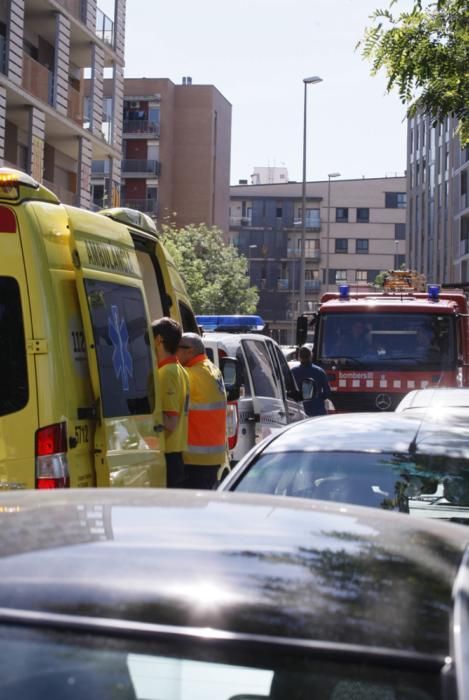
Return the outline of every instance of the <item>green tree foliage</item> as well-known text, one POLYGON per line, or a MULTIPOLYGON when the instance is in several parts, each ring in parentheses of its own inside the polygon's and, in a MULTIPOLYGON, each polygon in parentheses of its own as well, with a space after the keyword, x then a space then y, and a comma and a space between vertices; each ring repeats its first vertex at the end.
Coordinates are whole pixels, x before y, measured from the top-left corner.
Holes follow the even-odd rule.
POLYGON ((238 314, 255 313, 258 301, 258 292, 256 287, 250 287, 247 271, 248 262, 247 257, 240 255, 233 245, 225 245, 222 232, 214 227, 210 228, 202 224, 188 226, 180 230, 164 224, 162 228, 162 235, 164 243, 174 260, 177 267, 183 278, 195 312, 201 314, 238 314))
POLYGON ((361 49, 363 57, 371 61, 373 76, 383 68, 387 75, 387 91, 397 88, 402 103, 408 105, 407 116, 412 117, 419 111, 431 117, 435 125, 449 115, 458 118, 460 139, 463 146, 469 144, 469 7, 468 0, 415 0, 411 11, 394 14, 392 8, 398 0, 392 0, 387 10, 378 9, 371 15, 372 25, 365 30, 364 38, 358 45, 361 49))

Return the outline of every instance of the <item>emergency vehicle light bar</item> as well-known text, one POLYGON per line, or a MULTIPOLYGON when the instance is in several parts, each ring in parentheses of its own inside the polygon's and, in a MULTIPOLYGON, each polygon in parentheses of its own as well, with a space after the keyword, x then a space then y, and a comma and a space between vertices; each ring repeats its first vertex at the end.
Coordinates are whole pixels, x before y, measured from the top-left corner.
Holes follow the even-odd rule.
POLYGON ((147 215, 140 211, 124 207, 116 207, 99 211, 99 213, 123 224, 134 226, 154 235, 157 235, 157 229, 154 221, 147 215))
POLYGON ((435 284, 431 284, 433 285, 428 285, 428 296, 429 300, 436 301, 440 300, 439 299, 440 290, 440 286, 435 284))
POLYGON ((339 295, 341 299, 348 299, 349 295, 349 285, 347 284, 343 284, 339 285, 339 295))

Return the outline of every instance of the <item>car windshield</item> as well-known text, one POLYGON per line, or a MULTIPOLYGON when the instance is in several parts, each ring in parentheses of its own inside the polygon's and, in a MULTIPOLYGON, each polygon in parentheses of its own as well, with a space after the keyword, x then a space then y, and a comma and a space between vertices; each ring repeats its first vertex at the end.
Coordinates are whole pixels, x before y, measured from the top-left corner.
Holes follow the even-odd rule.
POLYGON ((411 455, 407 453, 391 453, 340 451, 315 452, 290 451, 286 452, 263 453, 241 477, 232 488, 237 491, 294 496, 374 507, 420 515, 445 518, 469 523, 469 460, 460 458, 449 458, 439 455, 411 455))
POLYGON ((351 314, 343 313, 328 313, 321 316, 318 350, 318 361, 323 364, 331 364, 339 361, 341 365, 354 367, 367 366, 376 366, 382 369, 389 368, 450 369, 455 368, 457 361, 454 321, 452 317, 442 314, 364 312, 351 314))

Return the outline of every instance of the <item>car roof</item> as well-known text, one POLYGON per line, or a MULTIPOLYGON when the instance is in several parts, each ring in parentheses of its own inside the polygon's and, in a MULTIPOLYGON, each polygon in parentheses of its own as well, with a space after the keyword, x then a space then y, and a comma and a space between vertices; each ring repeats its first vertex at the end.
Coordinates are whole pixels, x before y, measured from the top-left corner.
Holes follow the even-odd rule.
POLYGON ((461 526, 417 520, 377 510, 299 499, 229 493, 161 490, 79 489, 56 492, 9 493, 0 495, 0 617, 15 610, 127 620, 136 623, 181 626, 336 643, 368 644, 387 649, 435 655, 448 655, 452 587, 468 536, 468 530, 461 526))
POLYGON ((469 388, 463 387, 455 387, 449 388, 438 387, 436 388, 414 390, 405 395, 396 408, 398 412, 409 409, 439 406, 452 407, 469 407, 469 388))
POLYGON ((234 354, 243 340, 247 340, 264 342, 268 341, 277 344, 271 337, 260 334, 252 333, 234 333, 211 332, 203 334, 203 340, 204 344, 210 347, 215 345, 222 348, 226 352, 229 354, 234 354))
POLYGON ((408 452, 410 448, 420 453, 461 457, 469 460, 469 423, 465 417, 453 416, 454 420, 450 423, 426 420, 421 416, 415 417, 410 413, 379 412, 336 414, 313 418, 293 424, 274 436, 264 447, 265 452, 302 451, 339 451, 362 452, 366 451, 389 452, 408 452))

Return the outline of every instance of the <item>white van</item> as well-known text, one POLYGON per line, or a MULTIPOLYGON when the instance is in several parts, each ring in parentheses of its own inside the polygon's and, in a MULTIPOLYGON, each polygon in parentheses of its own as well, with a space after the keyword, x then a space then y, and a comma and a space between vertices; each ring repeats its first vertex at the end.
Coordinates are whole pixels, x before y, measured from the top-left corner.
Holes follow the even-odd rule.
POLYGON ((279 430, 288 424, 306 418, 301 400, 301 396, 281 348, 274 340, 264 335, 253 333, 230 333, 211 332, 202 334, 207 354, 218 367, 223 356, 238 359, 240 394, 239 399, 228 403, 227 431, 231 465, 236 463, 248 450, 265 437, 279 430))

